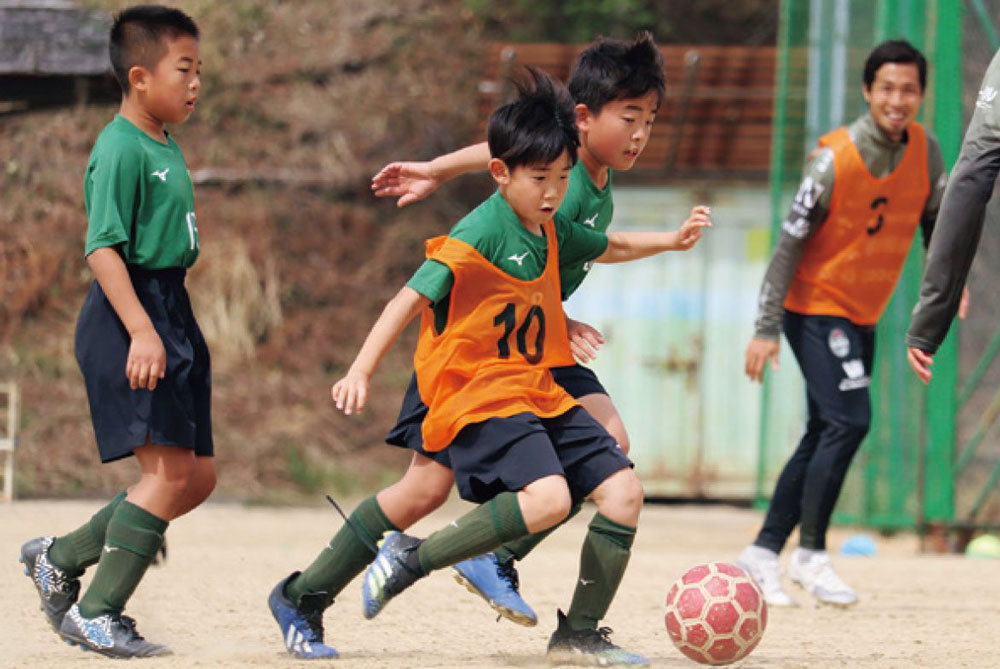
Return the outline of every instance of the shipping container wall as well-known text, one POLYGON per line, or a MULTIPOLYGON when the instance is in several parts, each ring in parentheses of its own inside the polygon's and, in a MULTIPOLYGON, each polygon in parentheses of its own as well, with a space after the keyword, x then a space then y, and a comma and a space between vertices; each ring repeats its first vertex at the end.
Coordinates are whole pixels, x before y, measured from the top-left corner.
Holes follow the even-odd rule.
MULTIPOLYGON (((701 190, 685 187, 616 187, 613 230, 676 230, 695 204, 710 204, 714 225, 692 251, 665 254, 630 263, 594 266, 588 279, 566 305, 568 316, 592 324, 604 333, 606 341, 593 367, 621 413, 630 437, 632 458, 650 496, 752 500, 755 495, 760 435, 760 386, 749 381, 743 373, 744 351, 753 329, 759 287, 768 259, 769 208, 767 187, 729 186, 701 190)), ((804 388, 791 352, 783 344, 779 373, 774 375, 769 432, 764 444, 768 493, 780 467, 797 442, 804 425, 804 388)))

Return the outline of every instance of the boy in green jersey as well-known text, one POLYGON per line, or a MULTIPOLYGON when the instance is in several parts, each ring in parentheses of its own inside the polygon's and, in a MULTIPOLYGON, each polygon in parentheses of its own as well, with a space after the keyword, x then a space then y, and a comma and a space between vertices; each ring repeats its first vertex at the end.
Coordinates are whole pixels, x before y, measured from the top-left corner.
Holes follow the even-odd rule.
POLYGON ((184 282, 185 273, 200 253, 192 183, 181 151, 164 126, 184 122, 193 112, 200 88, 199 28, 180 10, 151 5, 128 8, 116 17, 110 36, 110 61, 124 94, 119 112, 97 138, 86 171, 85 204, 88 216, 86 259, 95 277, 77 322, 75 350, 85 381, 101 461, 111 462, 134 454, 142 471, 139 480, 77 529, 61 537, 39 537, 21 547, 21 561, 37 589, 49 624, 68 642, 116 659, 170 654, 169 648, 142 639, 133 620, 121 613, 162 543, 168 523, 199 505, 214 490, 215 478, 210 410, 210 366, 208 349, 192 313, 184 282), (98 565, 92 581, 79 602, 80 575, 91 565, 98 565))
MULTIPOLYGON (((558 215, 581 229, 606 231, 612 215, 611 170, 631 168, 648 141, 654 117, 665 90, 663 59, 648 32, 631 42, 603 40, 585 50, 578 59, 569 83, 581 138, 580 159, 572 169, 567 192, 558 215)), ((446 500, 454 481, 447 450, 431 453, 422 448, 421 423, 426 412, 414 379, 408 388, 398 420, 387 441, 414 451, 409 469, 399 481, 364 501, 351 513, 351 525, 342 527, 308 569, 290 576, 276 587, 277 597, 297 608, 314 629, 308 633, 322 639, 322 612, 338 594, 374 557, 360 533, 375 542, 385 531, 405 529, 437 508, 446 500)), ((547 533, 543 532, 506 545, 496 552, 456 565, 457 579, 485 598, 502 616, 523 625, 536 625, 538 616, 520 597, 514 559, 524 557, 547 533)), ((375 177, 373 188, 378 196, 400 196, 400 206, 425 198, 444 181, 465 171, 487 168, 491 155, 485 142, 427 163, 393 163, 375 177)), ((608 430, 626 453, 629 445, 622 421, 603 387, 590 370, 578 365, 553 369, 556 380, 608 430)), ((567 318, 574 354, 586 361, 601 342, 599 332, 567 318)), ((590 263, 583 259, 560 268, 564 299, 575 290, 588 272, 590 263)), ((516 248, 503 255, 514 264, 531 262, 522 256, 524 249, 516 248)), ((301 657, 300 651, 289 646, 289 651, 301 657)), ((287 625, 281 626, 287 642, 287 625)))
MULTIPOLYGON (((576 122, 580 137, 579 160, 572 170, 568 189, 558 214, 581 227, 605 233, 613 218, 612 171, 631 169, 647 143, 665 91, 664 61, 650 33, 642 32, 632 43, 605 38, 580 53, 567 84, 575 103, 576 122)), ((392 444, 414 449, 414 460, 402 480, 379 493, 376 500, 387 517, 405 527, 434 510, 446 498, 451 478, 447 463, 437 454, 428 454, 420 448, 419 425, 425 410, 419 399, 415 382, 411 382, 396 426, 386 439, 392 444)), ((502 615, 519 624, 533 625, 537 619, 530 606, 520 597, 514 561, 525 557, 548 533, 539 533, 506 545, 491 554, 455 565, 457 581, 485 599, 502 615)), ((427 197, 446 181, 466 172, 485 169, 489 160, 488 146, 484 142, 426 162, 390 163, 373 178, 373 189, 378 197, 396 196, 401 207, 427 197)), ((617 408, 592 370, 579 364, 552 369, 555 378, 618 442, 624 452, 629 453, 630 441, 617 408)), ((573 355, 582 362, 590 361, 603 340, 599 332, 584 323, 567 319, 573 355)), ((562 296, 564 301, 577 289, 590 271, 591 263, 582 262, 565 267, 562 273, 562 296)))
POLYGON ((609 629, 598 626, 610 607, 628 562, 642 503, 642 487, 617 441, 555 380, 552 368, 572 362, 561 299, 564 270, 586 262, 625 262, 665 251, 691 249, 709 222, 706 210, 697 206, 677 232, 601 232, 582 227, 556 213, 567 187, 577 142, 572 97, 539 74, 537 89, 496 110, 488 122, 491 173, 499 190, 456 225, 448 236, 428 241, 427 260, 383 311, 347 373, 331 390, 338 408, 349 414, 363 407, 375 368, 395 339, 417 313, 424 314, 414 362, 421 396, 430 407, 422 426, 427 451, 447 450, 460 497, 480 505, 424 540, 390 531, 363 580, 364 616, 374 617, 395 597, 425 575, 559 524, 582 498, 593 499, 597 509, 584 540, 570 609, 560 612, 546 651, 551 664, 591 664, 601 666, 644 666, 648 658, 612 644, 609 629))

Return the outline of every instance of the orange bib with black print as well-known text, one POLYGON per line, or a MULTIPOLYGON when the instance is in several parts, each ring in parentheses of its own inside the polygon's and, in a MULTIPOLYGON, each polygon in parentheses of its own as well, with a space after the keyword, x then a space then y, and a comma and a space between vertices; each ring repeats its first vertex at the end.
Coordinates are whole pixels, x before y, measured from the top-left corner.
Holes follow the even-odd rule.
POLYGON ((840 128, 822 137, 819 144, 833 149, 834 186, 828 218, 808 241, 784 304, 786 309, 803 314, 842 316, 859 325, 875 325, 889 301, 909 251, 930 191, 927 163, 927 143, 923 127, 913 122, 907 129, 909 139, 903 156, 898 166, 887 177, 875 178, 868 170, 846 128, 840 128))
POLYGON ((508 417, 525 411, 544 418, 563 414, 577 404, 573 398, 555 382, 548 368, 573 364, 560 295, 557 240, 552 220, 542 225, 548 241, 545 269, 540 277, 531 281, 516 280, 491 263, 471 246, 455 238, 439 237, 427 241, 427 256, 448 266, 455 280, 449 297, 448 323, 441 334, 435 331, 433 310, 427 307, 422 314, 420 332, 414 361, 420 395, 429 410, 421 426, 426 451, 438 451, 448 446, 464 426, 496 417, 508 417))

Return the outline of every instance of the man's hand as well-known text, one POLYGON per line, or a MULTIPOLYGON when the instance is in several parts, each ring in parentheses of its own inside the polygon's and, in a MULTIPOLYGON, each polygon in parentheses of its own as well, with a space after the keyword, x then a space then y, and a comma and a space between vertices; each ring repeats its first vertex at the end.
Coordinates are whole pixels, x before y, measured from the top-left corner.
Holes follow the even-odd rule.
POLYGON ((675 249, 682 251, 692 248, 700 239, 702 235, 702 228, 711 226, 710 214, 711 212, 710 207, 700 205, 692 208, 690 215, 676 232, 677 238, 675 249))
POLYGON ((930 368, 933 364, 933 355, 915 347, 911 346, 907 350, 907 358, 911 367, 924 384, 928 384, 932 376, 932 372, 930 368))
POLYGON ((967 287, 963 287, 963 289, 958 310, 957 315, 960 320, 965 320, 968 314, 970 303, 970 294, 967 287))
POLYGON ((397 206, 401 208, 407 205, 424 199, 434 192, 443 182, 431 167, 431 162, 394 162, 384 167, 373 177, 371 186, 374 193, 377 197, 398 197, 397 206))
POLYGON ((752 337, 747 347, 745 357, 745 373, 752 381, 761 382, 763 378, 764 368, 769 359, 773 370, 777 372, 780 348, 780 338, 770 339, 752 337))
POLYGON ((355 412, 361 413, 366 403, 369 391, 370 377, 350 369, 346 376, 334 384, 331 389, 331 396, 338 410, 342 410, 347 416, 355 412))
POLYGON ((585 364, 595 359, 599 348, 605 341, 601 333, 590 325, 567 317, 566 320, 571 350, 575 359, 581 364, 585 364))

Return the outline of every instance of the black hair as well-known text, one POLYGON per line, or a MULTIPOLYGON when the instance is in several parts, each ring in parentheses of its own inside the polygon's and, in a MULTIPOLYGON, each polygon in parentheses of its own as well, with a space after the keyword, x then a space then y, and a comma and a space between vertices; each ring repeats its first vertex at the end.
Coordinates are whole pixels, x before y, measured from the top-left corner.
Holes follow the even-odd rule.
POLYGON ((657 96, 657 107, 661 104, 665 93, 666 81, 663 57, 649 31, 641 31, 633 42, 603 38, 580 54, 570 75, 569 90, 576 102, 587 106, 591 113, 598 114, 605 104, 616 100, 640 98, 654 91, 657 96))
POLYGON ((186 35, 198 39, 199 31, 194 21, 185 13, 177 9, 156 5, 138 5, 126 9, 115 16, 110 35, 109 54, 114 74, 120 85, 124 94, 129 93, 128 71, 135 66, 141 66, 151 70, 155 68, 166 52, 165 38, 175 38, 186 35))
POLYGON ((552 163, 562 155, 563 151, 568 151, 571 163, 576 164, 579 139, 575 122, 574 101, 565 87, 537 68, 527 67, 528 76, 513 80, 519 94, 515 100, 496 109, 489 118, 487 128, 487 139, 491 156, 503 161, 510 170, 522 165, 540 165, 552 163))
POLYGON ((874 81, 878 69, 887 63, 908 64, 915 64, 918 68, 921 91, 925 91, 927 70, 927 61, 922 53, 906 40, 890 40, 881 43, 872 50, 865 63, 863 74, 863 81, 866 89, 870 89, 874 81))

